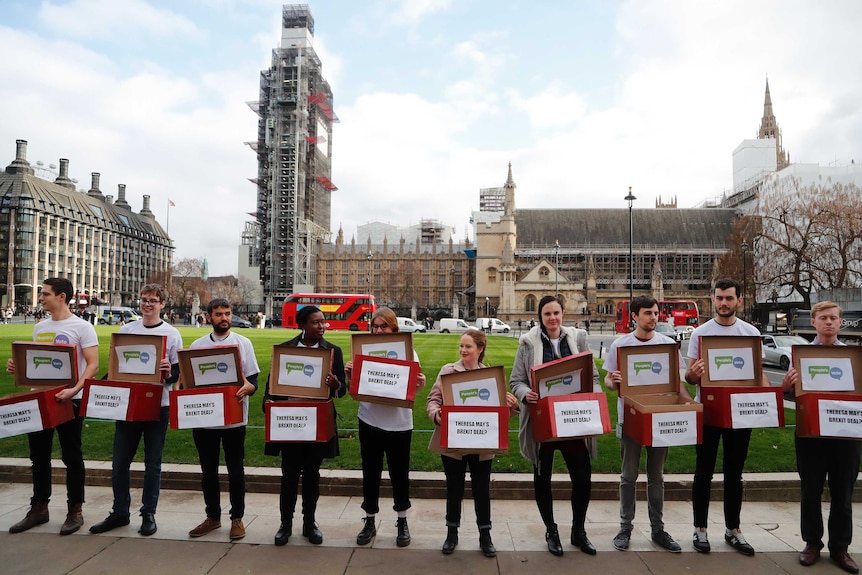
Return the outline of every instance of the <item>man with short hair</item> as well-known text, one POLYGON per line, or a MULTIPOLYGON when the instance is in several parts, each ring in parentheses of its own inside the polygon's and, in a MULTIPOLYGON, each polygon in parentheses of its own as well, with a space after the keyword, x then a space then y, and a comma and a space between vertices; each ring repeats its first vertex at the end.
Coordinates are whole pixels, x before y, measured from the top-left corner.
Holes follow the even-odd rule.
MULTIPOLYGON (((858 440, 827 437, 800 437, 796 435, 795 440, 797 467, 801 483, 801 515, 800 519, 801 535, 806 544, 799 556, 799 562, 805 566, 811 566, 819 560, 824 530, 821 505, 822 494, 827 475, 830 495, 830 510, 828 522, 829 537, 828 546, 830 557, 839 567, 850 573, 859 573, 859 567, 848 552, 853 530, 852 508, 853 492, 859 469, 862 444, 858 440)), ((811 322, 817 334, 811 345, 846 345, 836 339, 842 323, 842 308, 834 302, 824 301, 813 305, 811 312, 811 322)), ((791 368, 783 379, 784 390, 793 393, 800 378, 796 368, 791 368)))
MULTIPOLYGON (((671 338, 655 332, 659 316, 658 301, 651 296, 643 295, 631 299, 630 308, 631 319, 636 323, 636 330, 613 341, 603 367, 608 371, 604 382, 610 390, 619 390, 622 382, 622 376, 619 368, 618 349, 622 347, 668 344, 677 344, 671 338)), ((620 441, 621 464, 620 487, 620 530, 613 540, 613 545, 618 550, 623 551, 629 548, 635 513, 636 489, 641 453, 643 446, 623 433, 624 419, 624 399, 619 395, 617 436, 620 441)), ((681 546, 664 530, 663 515, 664 489, 663 472, 669 448, 646 446, 646 458, 648 511, 651 528, 651 539, 659 546, 673 553, 681 553, 681 546)), ((690 400, 691 396, 681 380, 678 391, 681 397, 690 400)))
POLYGON ((178 351, 183 345, 181 336, 175 328, 162 320, 161 313, 165 306, 166 293, 160 284, 147 284, 141 288, 140 299, 142 319, 124 325, 118 332, 124 334, 163 336, 167 339, 166 353, 160 364, 163 381, 160 416, 156 421, 116 421, 113 447, 112 470, 113 508, 106 519, 90 527, 90 533, 103 533, 130 523, 130 467, 142 437, 144 442, 144 460, 145 468, 141 509, 142 524, 138 532, 146 537, 156 533, 157 527, 154 517, 159 497, 161 464, 165 439, 169 421, 169 391, 179 374, 178 351))
MULTIPOLYGON (((50 313, 50 319, 44 319, 34 326, 33 341, 45 343, 70 344, 75 345, 78 365, 78 378, 74 386, 59 391, 55 396, 58 402, 71 401, 75 415, 73 419, 56 427, 63 462, 66 466, 66 480, 68 513, 60 531, 61 536, 77 532, 83 524, 82 507, 84 500, 85 470, 81 446, 83 418, 79 416, 81 393, 85 380, 95 377, 99 367, 98 339, 92 325, 72 313, 67 305, 74 293, 72 283, 66 278, 53 277, 44 280, 39 297, 40 309, 50 313)), ((18 533, 47 522, 49 518, 48 504, 52 493, 52 472, 51 459, 55 429, 51 428, 27 434, 32 465, 33 491, 30 509, 25 518, 10 527, 9 533, 18 533)), ((7 363, 7 372, 14 373, 16 364, 10 358, 7 363)))
MULTIPOLYGON (((754 555, 755 550, 746 540, 740 529, 740 518, 743 496, 742 472, 747 456, 752 429, 730 429, 703 425, 701 444, 696 446, 696 465, 692 490, 694 521, 693 545, 698 552, 709 553, 711 549, 706 530, 709 507, 711 485, 718 452, 719 442, 723 443, 724 509, 726 530, 725 542, 744 555, 754 555)), ((740 283, 731 279, 722 279, 715 283, 712 300, 715 311, 715 317, 694 330, 691 335, 688 351, 688 366, 685 376, 687 382, 699 386, 705 370, 705 361, 700 356, 700 337, 705 336, 760 336, 759 330, 735 315, 744 301, 740 283)), ((761 385, 769 388, 769 380, 761 373, 761 385)), ((701 390, 698 386, 696 401, 700 401, 701 390)))
POLYGON ((246 536, 243 521, 245 502, 244 446, 248 416, 248 397, 256 391, 259 369, 252 344, 247 338, 231 331, 232 305, 225 299, 217 298, 210 301, 207 308, 207 321, 213 326, 213 332, 193 342, 190 347, 194 349, 221 346, 239 346, 243 379, 236 393, 237 400, 243 402, 243 423, 226 426, 193 429, 193 437, 199 456, 202 473, 202 487, 206 508, 206 519, 188 533, 192 537, 199 537, 221 527, 220 488, 218 470, 221 444, 224 448, 225 464, 228 470, 231 526, 229 537, 233 541, 246 536))

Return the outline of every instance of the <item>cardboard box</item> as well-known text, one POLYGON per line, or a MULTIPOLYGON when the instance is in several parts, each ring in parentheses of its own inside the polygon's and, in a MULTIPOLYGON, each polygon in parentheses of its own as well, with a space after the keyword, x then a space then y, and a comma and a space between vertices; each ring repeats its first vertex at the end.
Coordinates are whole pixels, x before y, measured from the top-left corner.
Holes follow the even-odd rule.
POLYGON ((163 378, 159 366, 166 354, 167 336, 162 336, 113 333, 111 337, 108 371, 108 379, 112 381, 138 382, 162 385, 163 378))
POLYGON ((700 444, 703 421, 703 404, 681 398, 678 393, 680 384, 679 351, 675 343, 654 345, 618 347, 618 363, 622 378, 619 393, 623 400, 624 416, 623 433, 643 446, 664 447, 668 446, 700 444))
POLYGON ((800 376, 795 389, 796 399, 796 433, 801 437, 824 437, 862 439, 862 348, 855 346, 793 346, 793 364, 800 376))
POLYGON ((273 347, 270 377, 268 387, 270 395, 318 399, 329 399, 330 389, 325 383, 327 375, 331 373, 333 361, 333 349, 307 348, 283 345, 278 345, 273 347))
POLYGON ((738 429, 784 427, 783 390, 779 387, 762 387, 762 342, 759 336, 703 336, 700 343, 701 357, 705 359, 705 370, 701 382, 701 401, 704 406, 704 424, 716 427, 738 429))
POLYGON ((533 390, 537 392, 540 398, 551 396, 569 395, 575 393, 593 393, 593 369, 595 369, 592 352, 587 351, 532 367, 531 372, 531 381, 533 390))
POLYGON ((416 390, 416 382, 419 372, 419 364, 414 361, 408 361, 361 355, 355 355, 349 390, 350 395, 356 400, 400 407, 412 408, 416 390))
POLYGON ((197 387, 231 385, 240 387, 243 383, 242 365, 238 346, 217 346, 208 348, 182 349, 178 351, 181 388, 186 389, 193 389, 197 387))
POLYGON ((508 428, 509 408, 501 406, 497 407, 465 405, 461 406, 443 405, 441 409, 441 431, 440 440, 441 448, 455 450, 463 454, 508 454, 508 428))
POLYGON ((80 416, 102 419, 125 421, 156 421, 160 420, 161 401, 164 387, 139 383, 88 379, 84 385, 80 416))
POLYGON ((444 405, 496 407, 507 405, 506 399, 507 385, 504 368, 499 366, 441 375, 442 392, 444 405))
POLYGON ((55 395, 67 386, 60 386, 56 388, 13 394, 0 398, 0 438, 9 437, 53 428, 74 418, 74 409, 71 401, 66 401, 61 403, 56 400, 55 395))
POLYGON ((539 442, 568 440, 573 438, 600 435, 612 431, 606 395, 602 393, 580 393, 561 396, 552 395, 542 398, 534 405, 530 405, 531 415, 531 423, 534 441, 539 442))
POLYGON ((243 402, 237 400, 235 395, 237 390, 232 386, 210 386, 192 389, 171 391, 170 396, 170 424, 172 429, 181 429, 211 427, 239 424, 243 422, 243 402))
POLYGON ((356 356, 362 355, 380 358, 396 359, 410 361, 414 360, 414 354, 412 342, 412 333, 373 334, 367 333, 356 333, 351 336, 351 356, 356 364, 356 356))
POLYGON ((335 436, 335 408, 332 400, 324 401, 304 401, 268 402, 264 404, 265 416, 265 442, 326 442, 335 436))
POLYGON ((15 363, 14 383, 17 388, 55 388, 59 386, 68 387, 74 386, 78 379, 78 371, 76 346, 68 344, 40 343, 17 341, 12 343, 12 356, 15 363))

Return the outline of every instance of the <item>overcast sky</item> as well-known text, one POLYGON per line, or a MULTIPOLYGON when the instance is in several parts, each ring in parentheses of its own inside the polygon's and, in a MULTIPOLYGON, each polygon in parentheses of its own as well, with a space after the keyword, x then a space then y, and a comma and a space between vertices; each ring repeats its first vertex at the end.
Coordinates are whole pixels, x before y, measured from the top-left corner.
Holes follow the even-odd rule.
MULTIPOLYGON (((342 226, 348 242, 360 224, 378 220, 404 226, 432 217, 454 227, 462 239, 481 188, 502 186, 511 160, 517 188, 516 203, 521 208, 623 207, 629 185, 637 197, 636 208, 653 208, 656 198, 677 196, 680 207, 691 207, 732 187, 732 151, 743 139, 756 137, 768 75, 776 115, 793 162, 843 165, 862 156, 862 51, 858 46, 862 1, 843 1, 545 0, 327 0, 309 2, 316 24, 314 44, 334 93, 334 109, 341 121, 333 130, 332 232, 342 226)), ((244 102, 257 99, 260 69, 267 68, 280 36, 281 3, 262 0, 0 0, 0 165, 14 160, 16 139, 28 139, 30 163, 57 164, 60 157, 70 159, 70 175, 88 190, 91 172, 100 171, 102 192, 116 194, 117 184, 127 184, 127 200, 140 211, 142 194, 150 194, 154 213, 176 242, 175 258, 207 257, 211 275, 235 274, 241 229, 256 205, 256 156, 243 142, 256 139, 257 117, 244 102)))

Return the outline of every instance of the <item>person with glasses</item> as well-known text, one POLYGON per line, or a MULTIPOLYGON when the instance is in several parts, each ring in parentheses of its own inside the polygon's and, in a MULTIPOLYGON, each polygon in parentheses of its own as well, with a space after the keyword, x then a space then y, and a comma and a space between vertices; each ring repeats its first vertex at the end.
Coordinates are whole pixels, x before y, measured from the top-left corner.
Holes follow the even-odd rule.
POLYGON ((147 284, 141 288, 140 296, 141 320, 128 323, 120 328, 119 333, 127 334, 163 336, 167 339, 166 354, 159 365, 163 380, 163 385, 159 420, 152 421, 116 421, 112 457, 112 471, 113 507, 106 519, 91 526, 89 531, 95 534, 107 532, 130 523, 130 467, 143 437, 145 471, 140 512, 142 523, 138 532, 145 536, 153 535, 157 530, 157 525, 154 517, 160 492, 160 479, 162 455, 169 421, 169 391, 179 376, 178 350, 184 345, 178 330, 162 319, 161 314, 166 302, 166 293, 160 284, 147 284))
MULTIPOLYGON (((360 402, 358 418, 360 449, 362 462, 363 490, 362 508, 366 513, 363 527, 356 539, 358 545, 368 545, 376 535, 376 515, 379 510, 379 495, 384 456, 387 462, 394 500, 393 508, 397 514, 397 526, 396 546, 401 547, 409 546, 411 539, 407 523, 407 511, 411 506, 409 495, 409 474, 413 421, 412 409, 366 402, 360 402)), ((371 330, 374 335, 397 333, 399 329, 395 313, 389 307, 379 307, 371 317, 371 330)), ((416 383, 417 388, 424 386, 426 378, 420 371, 416 383)), ((344 366, 349 380, 353 364, 351 360, 344 366)), ((414 350, 414 361, 420 361, 414 350)))
MULTIPOLYGON (((292 534, 292 525, 300 476, 302 477, 302 505, 303 523, 302 534, 311 543, 319 546, 323 541, 323 536, 315 520, 316 509, 320 494, 319 484, 322 459, 338 457, 339 453, 338 432, 326 443, 310 442, 283 443, 277 442, 265 443, 265 455, 282 456, 282 474, 279 503, 281 522, 274 539, 275 546, 284 546, 292 534)), ((343 397, 347 390, 342 349, 325 340, 326 322, 324 315, 316 306, 306 305, 297 312, 296 321, 301 331, 299 335, 281 345, 297 347, 327 349, 332 350, 332 368, 325 380, 331 398, 343 397)), ((267 385, 263 402, 286 401, 289 397, 271 395, 267 385)))

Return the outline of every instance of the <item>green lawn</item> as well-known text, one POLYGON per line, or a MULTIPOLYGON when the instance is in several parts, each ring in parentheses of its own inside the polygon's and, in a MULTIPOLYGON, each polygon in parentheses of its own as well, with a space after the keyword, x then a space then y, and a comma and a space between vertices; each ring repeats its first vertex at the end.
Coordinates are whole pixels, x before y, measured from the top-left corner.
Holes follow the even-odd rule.
MULTIPOLYGON (((424 410, 426 397, 442 365, 458 360, 458 334, 414 334, 414 346, 420 358, 428 383, 417 395, 414 411, 414 430, 411 469, 442 471, 439 456, 428 451, 427 446, 433 426, 424 410)), ((746 470, 759 472, 795 470, 795 455, 792 429, 757 429, 753 433, 746 470)), ((348 395, 336 401, 339 420, 341 457, 323 462, 326 468, 360 469, 359 441, 356 435, 358 403, 348 395)), ((261 404, 263 393, 259 392, 251 398, 250 417, 246 450, 246 464, 254 466, 276 466, 280 464, 278 458, 263 455, 264 434, 261 404)), ((85 423, 83 442, 85 459, 110 461, 114 423, 88 419, 85 423)), ((263 382, 269 372, 271 347, 295 336, 296 330, 237 330, 253 342, 263 382)), ((169 430, 164 453, 164 461, 172 463, 197 463, 197 455, 189 430, 169 430)), ((487 365, 504 365, 508 376, 517 348, 517 337, 490 336, 485 360, 487 365)), ((517 438, 518 419, 513 417, 510 421, 510 447, 508 455, 496 457, 494 472, 531 472, 532 468, 519 453, 517 438)), ((619 473, 619 443, 613 433, 599 437, 599 459, 592 464, 596 473, 619 473)), ((11 355, 11 341, 31 339, 33 325, 0 325, 0 357, 3 361, 11 355)), ((666 468, 667 473, 693 473, 695 459, 693 446, 671 448, 666 468)), ((26 436, 18 436, 0 440, 0 453, 9 457, 28 457, 26 436)), ((118 330, 118 326, 96 326, 100 341, 100 376, 106 372, 110 334, 118 330)), ((186 345, 209 332, 206 328, 178 327, 186 345)), ((326 338, 348 352, 350 334, 346 332, 328 332, 326 338)), ((11 375, 4 372, 0 376, 0 396, 16 392, 11 375)), ((612 422, 616 422, 616 393, 608 392, 608 401, 612 422)), ((795 411, 786 410, 787 426, 795 425, 795 411)), ((562 458, 556 457, 556 471, 564 471, 562 458)), ((59 458, 59 449, 55 445, 55 452, 59 458)))

